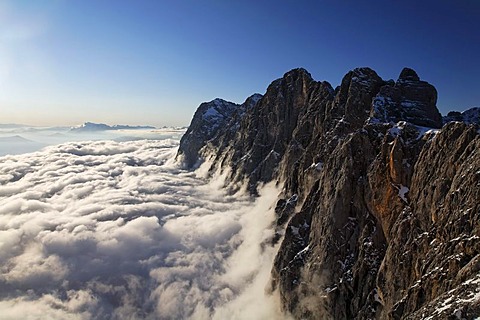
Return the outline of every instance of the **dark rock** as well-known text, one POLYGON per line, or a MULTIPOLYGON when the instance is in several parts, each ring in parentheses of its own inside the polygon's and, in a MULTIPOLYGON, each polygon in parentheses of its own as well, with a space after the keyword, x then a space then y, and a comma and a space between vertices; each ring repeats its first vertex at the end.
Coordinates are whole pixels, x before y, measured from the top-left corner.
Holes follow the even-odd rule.
POLYGON ((420 81, 420 79, 416 72, 413 70, 409 68, 404 68, 401 72, 399 77, 399 81, 420 81))
POLYGON ((407 121, 413 124, 433 128, 440 128, 443 123, 442 118, 436 106, 437 94, 436 89, 428 83, 420 80, 417 74, 412 69, 404 68, 397 81, 394 85, 388 84, 381 88, 379 93, 373 101, 370 121, 374 123, 381 123, 388 122, 395 123, 399 121, 407 121))
POLYGON ((180 146, 177 158, 183 157, 183 160, 187 167, 192 168, 199 160, 199 150, 206 145, 207 141, 215 137, 219 129, 223 127, 230 119, 238 105, 221 99, 215 99, 213 101, 202 103, 197 110, 188 129, 180 141, 180 146))
POLYGON ((462 122, 469 124, 473 124, 480 125, 480 107, 474 107, 462 112, 454 111, 448 112, 447 116, 443 117, 443 121, 445 124, 449 122, 455 121, 462 122))
MULTIPOLYGON (((437 92, 433 86, 419 79, 415 71, 405 68, 396 82, 383 80, 370 68, 358 68, 347 73, 335 91, 328 82, 315 82, 305 69, 294 69, 272 83, 263 97, 256 97, 226 113, 214 134, 204 133, 205 120, 196 114, 189 130, 196 143, 182 141, 179 154, 193 154, 192 159, 209 156, 214 170, 231 170, 230 182, 234 185, 246 180, 250 191, 255 194, 258 183, 273 181, 284 184, 283 193, 276 206, 277 228, 285 228, 284 237, 272 268, 272 292, 278 289, 283 308, 299 319, 422 319, 428 316, 441 319, 456 317, 471 319, 480 313, 480 136, 478 126, 457 122, 448 123, 440 130, 426 130, 442 127, 442 119, 435 105, 437 92)), ((460 114, 449 114, 446 119, 478 121, 478 109, 460 114)))

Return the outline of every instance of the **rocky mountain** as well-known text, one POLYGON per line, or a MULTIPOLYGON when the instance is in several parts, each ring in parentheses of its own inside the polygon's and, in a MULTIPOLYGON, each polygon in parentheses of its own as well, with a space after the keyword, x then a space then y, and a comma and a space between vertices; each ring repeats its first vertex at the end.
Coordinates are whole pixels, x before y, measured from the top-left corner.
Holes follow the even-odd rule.
POLYGON ((462 122, 469 124, 475 124, 480 125, 480 107, 474 107, 462 112, 454 111, 448 112, 447 116, 443 117, 443 122, 446 123, 453 121, 457 121, 462 122))
POLYGON ((246 181, 251 193, 255 194, 259 183, 273 181, 283 185, 283 192, 276 206, 278 237, 282 242, 272 268, 271 291, 280 295, 283 309, 299 319, 472 319, 480 314, 480 137, 478 123, 478 110, 451 114, 443 119, 436 106, 437 92, 433 86, 419 78, 415 71, 404 68, 397 81, 381 79, 371 68, 357 68, 347 73, 338 87, 334 89, 328 82, 315 81, 305 69, 294 69, 272 82, 263 96, 255 95, 239 106, 219 99, 202 104, 197 111, 187 132, 181 141, 178 156, 190 168, 202 161, 209 161, 212 171, 223 170, 229 174, 231 189, 246 181))

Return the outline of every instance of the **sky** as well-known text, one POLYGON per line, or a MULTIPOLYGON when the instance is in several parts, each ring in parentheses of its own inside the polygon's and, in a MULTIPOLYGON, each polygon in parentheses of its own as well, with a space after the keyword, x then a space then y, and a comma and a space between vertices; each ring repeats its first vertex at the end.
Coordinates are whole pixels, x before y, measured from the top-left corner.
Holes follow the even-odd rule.
POLYGON ((367 66, 372 68, 385 80, 397 78, 402 68, 407 66, 416 70, 420 77, 434 85, 438 91, 438 106, 443 115, 451 110, 461 110, 480 105, 480 31, 480 2, 473 0, 449 1, 292 1, 222 1, 218 0, 148 1, 76 1, 56 0, 46 1, 0 0, 0 123, 21 123, 33 125, 77 125, 87 121, 130 125, 179 126, 188 125, 199 103, 219 97, 239 104, 255 92, 264 93, 269 84, 292 68, 305 67, 315 79, 329 81, 334 87, 340 84, 342 77, 353 68, 367 66))

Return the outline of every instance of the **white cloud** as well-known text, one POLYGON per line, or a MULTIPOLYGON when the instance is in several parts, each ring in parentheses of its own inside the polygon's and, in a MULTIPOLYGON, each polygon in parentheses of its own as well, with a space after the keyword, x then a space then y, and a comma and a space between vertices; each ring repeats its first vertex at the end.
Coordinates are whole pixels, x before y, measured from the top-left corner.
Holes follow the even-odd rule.
POLYGON ((242 192, 232 195, 222 189, 224 176, 219 175, 210 183, 199 173, 187 172, 172 161, 179 140, 123 142, 106 141, 69 143, 47 148, 41 152, 0 158, 0 295, 0 313, 8 319, 25 318, 64 318, 201 319, 260 319, 281 317, 275 299, 265 293, 276 248, 269 246, 274 216, 271 208, 279 191, 271 185, 263 187, 261 197, 254 199, 242 192))

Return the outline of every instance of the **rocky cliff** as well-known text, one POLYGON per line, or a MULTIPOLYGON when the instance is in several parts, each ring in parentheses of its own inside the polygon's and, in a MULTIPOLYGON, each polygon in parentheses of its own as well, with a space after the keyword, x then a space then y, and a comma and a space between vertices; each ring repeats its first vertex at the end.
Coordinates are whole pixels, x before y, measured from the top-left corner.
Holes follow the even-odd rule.
POLYGON ((283 239, 272 269, 272 291, 278 292, 284 309, 299 319, 463 319, 471 319, 480 314, 480 144, 477 110, 450 114, 442 119, 436 105, 437 92, 433 86, 419 78, 415 71, 405 68, 396 81, 384 81, 370 68, 358 68, 346 74, 339 87, 334 89, 328 82, 317 82, 305 69, 294 69, 272 82, 264 95, 254 95, 240 106, 217 99, 199 107, 181 143, 178 155, 191 168, 201 160, 208 160, 212 170, 227 170, 232 187, 246 182, 253 195, 259 183, 274 180, 283 185, 283 193, 276 206, 278 230, 283 239))

